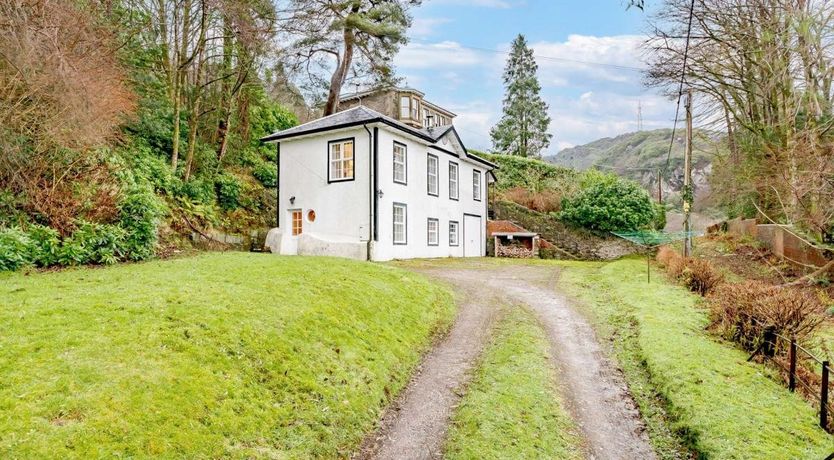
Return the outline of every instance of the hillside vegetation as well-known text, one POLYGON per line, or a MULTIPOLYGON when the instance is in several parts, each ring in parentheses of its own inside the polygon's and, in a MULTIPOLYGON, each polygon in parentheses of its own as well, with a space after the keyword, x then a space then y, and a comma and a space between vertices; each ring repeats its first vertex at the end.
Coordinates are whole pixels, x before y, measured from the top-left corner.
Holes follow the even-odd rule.
MULTIPOLYGON (((656 176, 658 170, 664 171, 668 157, 670 162, 663 176, 663 186, 664 194, 676 196, 683 186, 683 176, 685 139, 683 130, 676 130, 670 157, 669 150, 672 129, 658 129, 623 134, 612 138, 604 138, 582 145, 564 149, 555 155, 547 156, 544 160, 559 166, 582 170, 593 168, 614 172, 620 176, 639 182, 652 193, 656 195, 657 183, 656 176)), ((693 180, 696 196, 701 199, 709 191, 709 176, 714 158, 728 154, 725 139, 703 130, 695 130, 693 137, 693 180)))
POLYGON ((163 250, 185 246, 191 233, 217 228, 234 234, 265 226, 274 218, 277 172, 274 148, 260 144, 259 137, 297 124, 296 114, 276 101, 289 92, 281 82, 280 68, 266 69, 268 46, 274 35, 275 6, 254 2, 172 4, 168 0, 146 4, 119 1, 86 3, 37 1, 0 5, 0 57, 0 176, 0 270, 12 270, 25 266, 100 264, 146 259, 163 250))
POLYGON ((452 294, 422 277, 393 267, 337 259, 265 256, 248 253, 213 253, 196 257, 96 269, 81 268, 52 273, 0 275, 0 420, 0 458, 345 458, 374 426, 383 407, 401 390, 434 334, 447 326, 455 313, 452 294))
MULTIPOLYGON (((555 155, 547 156, 543 160, 562 166, 582 170, 595 166, 610 167, 618 169, 633 168, 646 168, 653 169, 665 167, 672 131, 668 128, 627 133, 611 138, 604 138, 582 145, 564 149, 555 155)), ((695 129, 693 136, 694 145, 693 152, 693 165, 709 164, 714 153, 723 151, 721 140, 711 136, 709 132, 695 129)), ((676 130, 670 161, 670 168, 675 169, 683 166, 685 139, 683 130, 676 130)))
POLYGON ((491 154, 474 151, 478 155, 485 157, 499 166, 495 173, 497 181, 495 185, 496 200, 513 202, 536 212, 549 214, 550 218, 559 220, 570 225, 604 233, 621 230, 635 230, 643 228, 662 228, 665 224, 665 211, 663 207, 655 205, 647 193, 635 182, 604 171, 591 170, 580 172, 573 169, 557 166, 535 159, 511 155, 491 154))

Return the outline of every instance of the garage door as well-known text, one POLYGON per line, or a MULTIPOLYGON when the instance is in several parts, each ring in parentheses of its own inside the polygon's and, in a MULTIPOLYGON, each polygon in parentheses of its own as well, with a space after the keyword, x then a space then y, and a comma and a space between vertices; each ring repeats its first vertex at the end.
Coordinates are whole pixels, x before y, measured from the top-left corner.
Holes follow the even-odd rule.
POLYGON ((482 254, 482 247, 484 239, 482 235, 482 221, 480 216, 468 215, 464 215, 464 257, 480 257, 482 254))

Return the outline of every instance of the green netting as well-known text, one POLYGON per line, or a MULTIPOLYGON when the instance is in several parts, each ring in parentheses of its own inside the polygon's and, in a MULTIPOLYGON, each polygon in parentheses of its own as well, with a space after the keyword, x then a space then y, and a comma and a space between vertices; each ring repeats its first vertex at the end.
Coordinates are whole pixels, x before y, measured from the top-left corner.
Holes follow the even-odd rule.
MULTIPOLYGON (((641 246, 648 248, 652 248, 673 242, 683 240, 689 237, 700 236, 702 233, 691 231, 668 232, 658 231, 645 230, 641 231, 621 232, 611 232, 616 236, 624 239, 641 246)), ((646 251, 647 263, 647 281, 650 282, 650 275, 651 271, 650 267, 651 255, 650 251, 646 251)))
POLYGON ((611 232, 616 236, 645 247, 655 247, 671 243, 671 242, 683 240, 689 237, 700 236, 699 232, 690 231, 668 232, 644 230, 645 231, 617 232, 611 232))

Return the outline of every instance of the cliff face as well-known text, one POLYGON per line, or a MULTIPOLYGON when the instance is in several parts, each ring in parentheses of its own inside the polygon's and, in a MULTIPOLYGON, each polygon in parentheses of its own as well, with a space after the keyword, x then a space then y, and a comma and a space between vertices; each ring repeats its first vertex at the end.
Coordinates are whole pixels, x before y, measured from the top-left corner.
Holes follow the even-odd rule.
MULTIPOLYGON (((666 164, 672 132, 670 128, 624 134, 613 138, 603 138, 587 144, 562 150, 556 155, 545 157, 544 160, 559 165, 581 170, 593 167, 603 170, 608 170, 641 183, 653 196, 657 195, 657 178, 658 170, 663 170, 666 164)), ((712 169, 713 156, 726 154, 726 145, 722 137, 708 131, 696 130, 693 137, 693 165, 692 176, 697 201, 706 197, 709 191, 708 179, 712 169)), ((676 130, 668 168, 663 175, 661 183, 664 199, 677 200, 683 185, 684 153, 684 132, 676 130)))

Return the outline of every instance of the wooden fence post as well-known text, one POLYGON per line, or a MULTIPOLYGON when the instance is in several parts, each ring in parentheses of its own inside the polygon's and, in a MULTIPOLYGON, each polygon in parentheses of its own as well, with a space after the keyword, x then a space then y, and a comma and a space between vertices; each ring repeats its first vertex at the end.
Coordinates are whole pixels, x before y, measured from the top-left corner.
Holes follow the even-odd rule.
POLYGON ((766 357, 771 358, 775 355, 775 339, 776 341, 775 326, 767 326, 764 331, 763 337, 764 343, 763 352, 766 357))
POLYGON ((822 361, 822 377, 820 399, 820 426, 827 431, 828 429, 828 396, 829 374, 829 361, 822 361))
POLYGON ((797 346, 795 338, 792 337, 790 342, 789 353, 789 388, 791 392, 795 392, 796 380, 796 348, 797 346))

